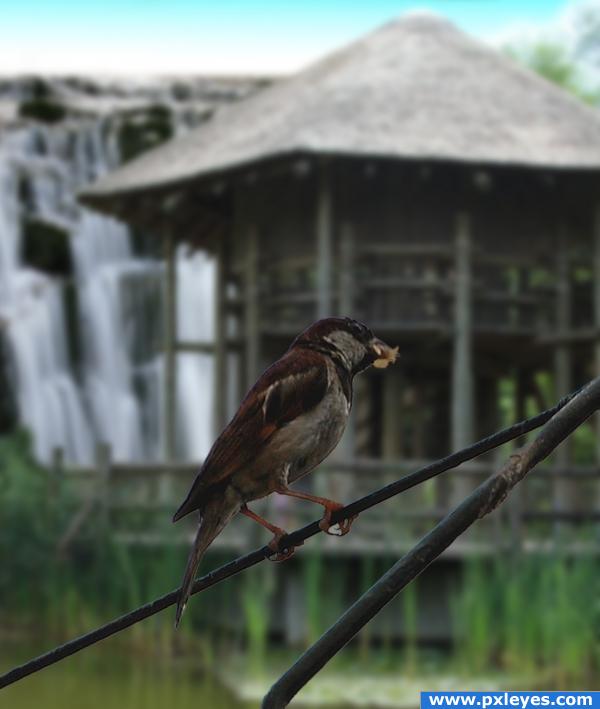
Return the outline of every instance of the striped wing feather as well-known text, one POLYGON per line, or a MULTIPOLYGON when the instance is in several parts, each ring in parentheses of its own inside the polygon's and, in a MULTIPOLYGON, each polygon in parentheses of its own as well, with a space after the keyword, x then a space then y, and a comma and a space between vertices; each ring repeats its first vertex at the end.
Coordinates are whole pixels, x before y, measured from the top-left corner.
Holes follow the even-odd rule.
POLYGON ((221 485, 234 474, 248 466, 259 454, 277 430, 315 407, 323 398, 327 390, 328 372, 324 358, 321 354, 308 350, 292 349, 266 370, 243 400, 237 413, 215 442, 198 474, 186 499, 174 516, 174 521, 202 506, 204 496, 211 488, 221 485))

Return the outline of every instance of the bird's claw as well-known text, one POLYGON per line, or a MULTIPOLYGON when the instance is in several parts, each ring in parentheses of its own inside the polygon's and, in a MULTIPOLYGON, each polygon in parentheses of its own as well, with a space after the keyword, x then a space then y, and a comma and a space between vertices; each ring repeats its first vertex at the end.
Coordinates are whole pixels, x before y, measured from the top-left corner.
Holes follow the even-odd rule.
POLYGON ((349 518, 346 518, 333 525, 331 523, 331 517, 334 512, 344 507, 344 505, 340 504, 336 506, 327 507, 325 514, 319 523, 319 528, 328 535, 335 536, 344 536, 351 530, 351 526, 358 516, 358 514, 349 518))
MULTIPOLYGON (((266 545, 274 552, 273 555, 267 557, 268 560, 274 562, 282 562, 287 560, 293 556, 295 552, 295 547, 284 548, 282 551, 278 549, 280 541, 286 535, 285 531, 281 533, 276 533, 271 541, 266 545)), ((297 546, 300 546, 304 543, 302 542, 297 546)))

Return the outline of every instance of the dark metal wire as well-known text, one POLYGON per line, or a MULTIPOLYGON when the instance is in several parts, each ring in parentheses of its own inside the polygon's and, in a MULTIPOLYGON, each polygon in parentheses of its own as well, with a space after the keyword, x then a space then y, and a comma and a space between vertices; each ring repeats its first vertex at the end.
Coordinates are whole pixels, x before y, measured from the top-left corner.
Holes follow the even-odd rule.
POLYGON ((388 603, 478 519, 489 513, 505 500, 511 489, 522 480, 531 469, 545 458, 575 429, 600 407, 600 377, 584 387, 574 399, 548 422, 531 443, 514 453, 506 464, 478 487, 363 594, 273 685, 263 700, 262 709, 284 709, 295 695, 388 603))
MULTIPOLYGON (((479 441, 474 444, 422 468, 349 504, 332 515, 332 524, 355 515, 486 452, 542 426, 577 394, 579 390, 560 400, 555 406, 535 416, 515 424, 479 441)), ((159 598, 115 619, 100 627, 53 649, 19 666, 0 676, 1 689, 121 631, 155 614, 176 603, 179 592, 177 588, 159 598)), ((263 561, 274 553, 270 547, 265 545, 220 567, 197 580, 193 587, 192 594, 198 593, 263 561)), ((305 540, 320 532, 319 521, 314 521, 280 539, 279 550, 298 546, 305 540)))

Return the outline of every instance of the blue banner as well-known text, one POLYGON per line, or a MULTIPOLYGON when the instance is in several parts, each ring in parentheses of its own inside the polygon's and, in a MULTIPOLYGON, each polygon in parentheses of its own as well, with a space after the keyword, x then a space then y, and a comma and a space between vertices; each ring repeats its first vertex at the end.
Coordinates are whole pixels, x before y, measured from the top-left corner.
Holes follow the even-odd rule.
POLYGON ((497 707, 513 709, 530 709, 530 707, 585 707, 593 709, 600 709, 600 691, 559 692, 555 691, 499 691, 481 692, 471 691, 427 692, 423 691, 421 695, 421 709, 446 709, 455 708, 459 709, 473 707, 484 709, 497 707))

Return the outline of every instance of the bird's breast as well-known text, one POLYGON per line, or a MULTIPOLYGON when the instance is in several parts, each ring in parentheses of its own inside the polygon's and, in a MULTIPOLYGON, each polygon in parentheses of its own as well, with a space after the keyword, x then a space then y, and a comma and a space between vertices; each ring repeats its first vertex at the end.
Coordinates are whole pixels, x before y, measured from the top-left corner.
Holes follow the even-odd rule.
POLYGON ((285 438, 290 441, 290 452, 289 457, 290 469, 288 479, 291 482, 303 476, 326 458, 336 446, 341 438, 347 422, 350 408, 350 404, 341 387, 336 383, 330 390, 314 410, 297 419, 288 426, 290 430, 278 432, 285 438))
POLYGON ((326 458, 338 443, 345 429, 350 409, 350 403, 343 390, 337 375, 333 370, 331 384, 322 400, 312 409, 294 419, 277 430, 262 451, 253 461, 251 470, 240 471, 235 477, 235 485, 242 493, 246 501, 263 497, 272 492, 278 484, 294 481, 306 474, 326 458), (282 480, 283 471, 287 471, 287 480, 282 480))

